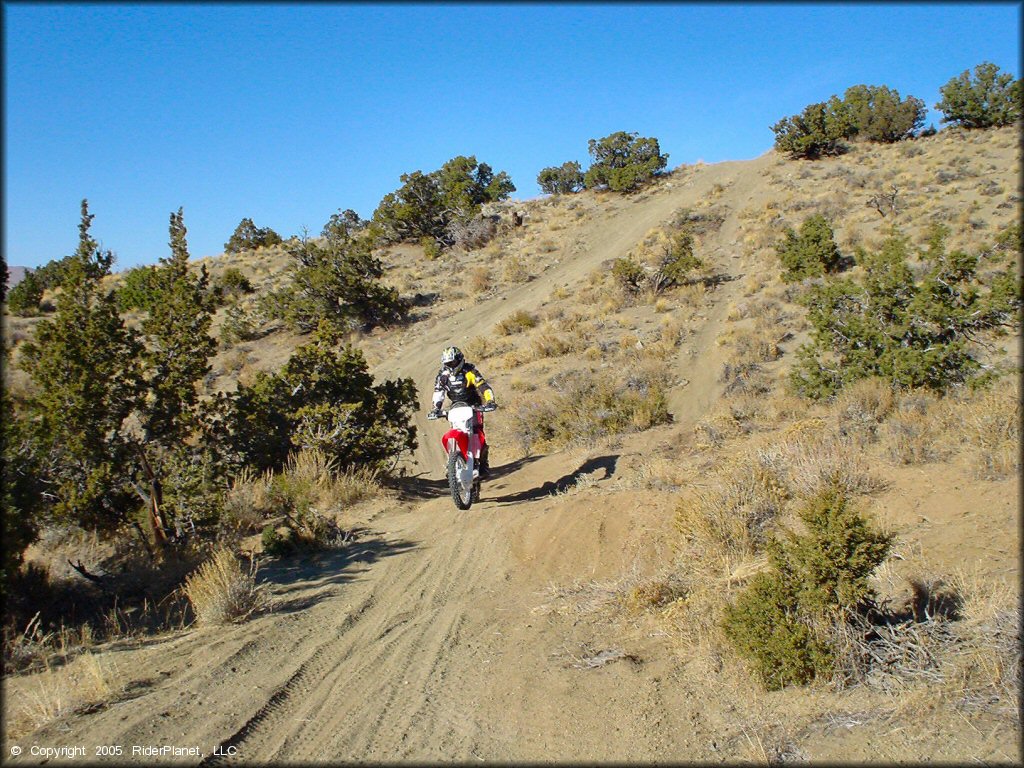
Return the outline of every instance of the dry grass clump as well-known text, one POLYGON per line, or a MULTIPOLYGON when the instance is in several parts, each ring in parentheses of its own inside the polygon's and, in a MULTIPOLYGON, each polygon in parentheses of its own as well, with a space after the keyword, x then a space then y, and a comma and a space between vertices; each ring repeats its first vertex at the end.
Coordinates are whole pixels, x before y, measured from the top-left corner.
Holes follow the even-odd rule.
POLYGON ((785 491, 757 463, 754 457, 743 455, 725 463, 707 486, 693 490, 683 496, 676 507, 675 524, 684 541, 701 550, 703 561, 731 565, 754 555, 763 544, 773 524, 782 511, 786 500, 785 491))
POLYGON ((250 470, 245 470, 234 479, 226 496, 224 510, 226 526, 241 531, 256 531, 269 519, 284 516, 301 531, 308 529, 310 536, 317 540, 316 531, 332 529, 327 520, 361 501, 378 496, 383 491, 378 472, 364 466, 338 471, 337 460, 316 449, 304 449, 291 455, 284 469, 279 473, 268 471, 258 476, 250 470))
POLYGON ((1021 616, 1019 593, 1002 582, 960 569, 951 580, 952 588, 960 598, 957 632, 960 641, 947 676, 947 690, 959 709, 984 709, 1011 717, 1016 717, 1020 693, 1022 667, 1021 616))
POLYGON ((630 466, 631 472, 616 486, 625 489, 640 489, 662 491, 678 491, 692 480, 692 473, 681 465, 677 456, 666 456, 645 454, 636 457, 630 466))
POLYGON ((680 321, 671 315, 663 317, 658 329, 657 340, 642 342, 634 336, 631 343, 625 343, 626 336, 620 337, 620 347, 627 348, 631 358, 644 358, 657 361, 663 361, 673 356, 676 352, 686 335, 686 329, 680 321))
MULTIPOLYGON (((882 485, 868 472, 865 459, 853 446, 829 431, 825 419, 815 418, 794 422, 786 429, 726 457, 717 454, 712 474, 699 486, 692 483, 677 504, 674 522, 679 535, 679 562, 683 596, 665 605, 661 615, 666 625, 684 646, 681 650, 713 671, 720 670, 725 644, 720 624, 729 595, 766 566, 765 544, 780 522, 793 514, 793 510, 827 488, 849 496, 877 491, 882 485)), ((741 430, 735 419, 731 419, 732 433, 741 430)), ((705 433, 713 422, 702 422, 705 433)))
POLYGON ((730 356, 723 365, 720 381, 725 384, 725 393, 729 395, 742 392, 765 393, 770 390, 771 385, 762 368, 763 364, 777 360, 781 355, 778 335, 765 324, 758 323, 752 328, 739 328, 724 334, 718 339, 718 344, 729 344, 732 348, 730 356))
POLYGON ((1020 386, 1017 377, 1006 376, 990 389, 957 405, 955 412, 960 440, 969 447, 974 473, 978 478, 988 480, 999 480, 1013 475, 1018 471, 1020 463, 1021 413, 1020 386))
POLYGON ((709 415, 699 421, 694 427, 694 447, 704 451, 720 449, 727 440, 746 434, 749 430, 737 420, 735 412, 728 404, 723 402, 717 405, 709 415))
POLYGON ((873 377, 855 382, 845 388, 836 399, 833 410, 833 416, 838 434, 855 437, 866 443, 877 440, 880 427, 885 420, 892 412, 896 403, 896 398, 890 384, 882 378, 873 377))
POLYGON ((540 359, 552 357, 560 357, 575 350, 571 340, 560 334, 553 332, 545 332, 532 338, 530 342, 530 346, 534 359, 540 359))
POLYGON ((732 562, 757 553, 773 524, 784 512, 789 504, 813 497, 826 488, 833 487, 848 495, 870 494, 881 490, 883 484, 869 472, 866 460, 854 446, 825 431, 823 420, 796 423, 779 435, 719 462, 709 484, 681 501, 677 508, 676 525, 684 539, 701 542, 706 552, 723 560, 732 562))
POLYGON ((861 495, 875 493, 884 487, 883 483, 870 473, 866 458, 853 444, 823 430, 812 429, 804 432, 798 426, 781 438, 757 450, 758 465, 771 476, 787 498, 810 498, 826 487, 835 485, 847 495, 861 495))
POLYGON ((256 583, 257 566, 254 559, 250 561, 249 569, 244 569, 237 558, 230 550, 221 549, 186 579, 183 590, 193 609, 198 624, 202 626, 214 626, 245 620, 254 613, 268 606, 269 600, 265 588, 256 583))
POLYGON ((683 585, 672 575, 642 581, 628 589, 621 598, 623 606, 631 613, 638 614, 654 610, 659 610, 664 608, 684 594, 683 585))
POLYGON ((603 614, 610 616, 624 611, 633 615, 662 609, 683 594, 683 586, 675 575, 662 573, 646 576, 642 575, 639 566, 635 562, 618 577, 605 580, 574 580, 571 584, 549 585, 544 591, 546 598, 545 602, 533 609, 533 613, 568 615, 603 614))
POLYGON ((283 471, 271 479, 271 498, 291 500, 293 507, 308 504, 317 507, 325 514, 376 496, 381 490, 378 472, 367 467, 349 468, 338 472, 338 461, 317 449, 303 449, 291 455, 283 471))
POLYGON ((518 310, 497 323, 495 327, 496 332, 502 336, 506 336, 518 333, 522 331, 532 329, 537 325, 538 321, 535 315, 525 310, 518 310))
POLYGON ((466 289, 469 294, 482 294, 487 292, 492 287, 493 282, 490 270, 486 266, 478 265, 469 270, 466 282, 466 289))
MULTIPOLYGON (((18 694, 7 710, 9 719, 5 722, 5 735, 9 738, 16 738, 28 732, 40 728, 69 713, 107 703, 120 696, 124 688, 113 663, 87 651, 65 664, 53 666, 47 662, 45 669, 19 682, 17 688, 18 694)), ((10 694, 12 684, 8 682, 5 687, 10 694)))
POLYGON ((528 266, 523 258, 519 256, 513 256, 505 260, 502 271, 502 280, 508 283, 517 284, 526 282, 532 278, 528 266))
POLYGON ((946 439, 940 414, 944 407, 938 396, 926 391, 915 391, 901 395, 892 413, 885 422, 883 444, 890 459, 897 464, 925 463, 949 458, 954 451, 954 445, 946 439))
POLYGON ((899 697, 894 715, 937 706, 948 706, 960 712, 982 711, 1016 721, 1022 668, 1020 596, 1002 582, 959 571, 948 583, 933 579, 911 580, 913 595, 906 605, 895 610, 884 604, 871 624, 863 620, 837 628, 833 635, 838 661, 832 683, 842 687, 859 684, 899 697))
POLYGON ((626 380, 610 371, 577 370, 561 375, 554 380, 548 393, 543 396, 532 393, 530 397, 514 403, 510 410, 514 433, 525 456, 537 449, 558 449, 573 445, 585 444, 604 436, 641 431, 665 422, 669 419, 662 372, 656 367, 646 368, 641 366, 626 380))
POLYGON ((807 401, 793 395, 775 392, 769 397, 765 397, 763 391, 738 391, 724 398, 718 409, 718 417, 731 426, 734 434, 746 434, 757 431, 768 431, 781 428, 806 416, 811 407, 807 401))
POLYGON ((232 481, 231 486, 225 496, 222 515, 222 522, 225 527, 242 532, 254 532, 261 528, 265 517, 271 510, 269 499, 269 483, 261 480, 253 469, 246 467, 232 481))

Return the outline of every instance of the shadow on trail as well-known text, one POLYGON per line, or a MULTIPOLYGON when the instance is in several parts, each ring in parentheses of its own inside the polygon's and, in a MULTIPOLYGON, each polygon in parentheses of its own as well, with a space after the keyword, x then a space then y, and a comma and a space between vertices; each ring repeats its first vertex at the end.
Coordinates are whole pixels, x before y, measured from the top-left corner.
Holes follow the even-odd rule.
POLYGON ((352 530, 353 540, 337 548, 324 551, 308 553, 299 552, 273 561, 261 568, 259 581, 276 586, 274 591, 278 598, 274 609, 274 613, 288 613, 306 609, 329 597, 335 590, 322 588, 340 585, 353 581, 372 564, 380 559, 410 551, 418 545, 414 542, 400 539, 390 540, 384 538, 376 532, 363 528, 352 530), (288 595, 298 592, 305 592, 311 589, 318 589, 316 593, 299 595, 288 600, 288 595))
POLYGON ((512 494, 491 498, 484 497, 484 501, 492 501, 498 503, 514 503, 535 500, 560 493, 573 486, 583 476, 599 470, 604 470, 604 475, 596 479, 601 480, 613 477, 619 455, 609 455, 590 459, 585 462, 575 471, 562 477, 555 481, 546 482, 538 488, 529 489, 512 494))
MULTIPOLYGON (((431 479, 423 476, 426 472, 422 472, 416 475, 399 478, 392 484, 404 497, 413 499, 426 500, 449 496, 449 487, 446 479, 431 479)), ((542 456, 530 456, 500 466, 492 467, 490 478, 484 482, 484 488, 489 483, 513 473, 527 465, 544 457, 542 456)), ((440 467, 437 472, 442 472, 444 467, 440 467)))

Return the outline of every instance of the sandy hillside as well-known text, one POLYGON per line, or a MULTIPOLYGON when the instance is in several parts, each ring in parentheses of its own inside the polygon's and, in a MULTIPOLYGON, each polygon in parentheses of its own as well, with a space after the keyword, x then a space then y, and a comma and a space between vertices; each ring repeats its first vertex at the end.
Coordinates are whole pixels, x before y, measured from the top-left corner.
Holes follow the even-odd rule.
MULTIPOLYGON (((682 483, 700 485, 714 471, 714 454, 695 450, 696 431, 725 397, 722 367, 732 352, 727 340, 776 267, 767 235, 815 210, 839 205, 847 223, 838 234, 841 244, 876 242, 885 221, 866 204, 875 183, 840 186, 839 180, 874 173, 865 153, 901 151, 887 147, 813 165, 783 161, 772 152, 750 161, 684 167, 638 199, 580 195, 581 216, 548 236, 554 248, 532 265, 533 278, 480 296, 444 300, 407 331, 371 335, 362 342, 378 376, 412 376, 421 395, 418 450, 406 463, 403 491, 352 512, 359 538, 347 549, 266 563, 261 572, 276 600, 276 610, 224 629, 191 629, 141 643, 98 648, 94 654, 117 690, 106 702, 19 735, 9 743, 25 750, 13 763, 41 761, 28 752, 33 745, 125 745, 195 747, 202 756, 147 758, 156 762, 486 761, 726 762, 801 759, 820 761, 1016 760, 1019 731, 1012 720, 983 708, 963 712, 937 706, 916 688, 902 696, 858 688, 837 692, 817 688, 762 694, 734 664, 712 668, 679 651, 679 638, 650 611, 622 609, 621 596, 671 571, 677 550, 672 518, 682 483), (515 447, 507 411, 491 414, 494 474, 471 511, 456 511, 442 484, 441 424, 424 419, 440 350, 449 343, 465 346, 517 310, 541 313, 571 302, 611 260, 624 255, 681 209, 716 211, 718 224, 700 241, 701 255, 718 279, 685 314, 680 344, 661 362, 673 421, 648 431, 530 455, 515 447), (669 464, 679 467, 676 480, 651 480, 669 464)), ((1016 475, 981 482, 963 459, 944 463, 876 466, 881 481, 871 509, 900 536, 900 556, 882 576, 898 592, 908 576, 950 572, 967 563, 1012 587, 1019 579, 1016 475)), ((584 358, 517 364, 477 359, 504 403, 528 396, 510 385, 514 376, 552 377, 584 358)), ((1010 132, 969 155, 1010 194, 1019 187, 1019 164, 1010 132)), ((640 307, 618 313, 619 330, 645 339, 672 313, 640 307)), ((38 696, 39 680, 29 675, 6 679, 6 705, 38 696)), ((794 324, 794 333, 778 335, 782 357, 766 368, 780 377, 807 329, 794 324)), ((1009 221, 1015 209, 996 209, 1004 197, 974 197, 965 186, 964 199, 979 199, 992 221, 1009 221)), ((537 203, 519 239, 543 229, 544 207, 537 203)), ((895 177, 910 196, 927 194, 895 177)))

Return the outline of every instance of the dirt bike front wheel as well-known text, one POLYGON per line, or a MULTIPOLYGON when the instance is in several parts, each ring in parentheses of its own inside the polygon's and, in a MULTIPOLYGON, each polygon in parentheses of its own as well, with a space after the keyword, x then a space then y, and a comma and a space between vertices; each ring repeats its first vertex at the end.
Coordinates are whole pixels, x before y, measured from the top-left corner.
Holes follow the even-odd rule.
POLYGON ((447 478, 453 501, 458 509, 465 510, 470 508, 474 499, 473 487, 472 483, 467 489, 463 487, 461 480, 462 472, 466 464, 457 448, 449 453, 447 465, 447 478))

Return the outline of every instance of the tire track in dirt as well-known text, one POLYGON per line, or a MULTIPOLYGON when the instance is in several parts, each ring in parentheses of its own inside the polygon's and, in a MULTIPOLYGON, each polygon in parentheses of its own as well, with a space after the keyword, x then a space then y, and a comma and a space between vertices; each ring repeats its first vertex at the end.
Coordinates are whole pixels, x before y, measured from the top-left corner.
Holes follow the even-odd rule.
MULTIPOLYGON (((367 610, 372 607, 375 597, 371 594, 353 611, 346 615, 342 622, 334 628, 335 637, 320 645, 316 649, 296 670, 285 683, 276 690, 256 713, 246 721, 240 729, 219 744, 216 751, 222 754, 244 743, 251 734, 262 726, 265 721, 272 720, 278 711, 287 708, 290 698, 309 689, 313 683, 309 682, 327 671, 339 662, 329 652, 340 638, 357 623, 367 610)), ((217 764, 219 760, 211 755, 203 761, 201 765, 217 764)), ((322 626, 327 622, 318 622, 322 626)))
MULTIPOLYGON (((379 573, 360 613, 359 623, 349 622, 338 629, 240 729, 220 743, 222 753, 233 747, 240 762, 253 753, 272 761, 372 759, 393 754, 397 744, 411 755, 434 749, 417 737, 451 731, 462 744, 470 740, 471 732, 462 713, 448 714, 446 701, 452 698, 446 686, 461 675, 449 672, 465 623, 462 607, 486 578, 486 527, 477 524, 472 535, 437 536, 434 546, 378 565, 379 573)), ((442 499, 425 505, 422 527, 452 526, 458 520, 442 499)))

